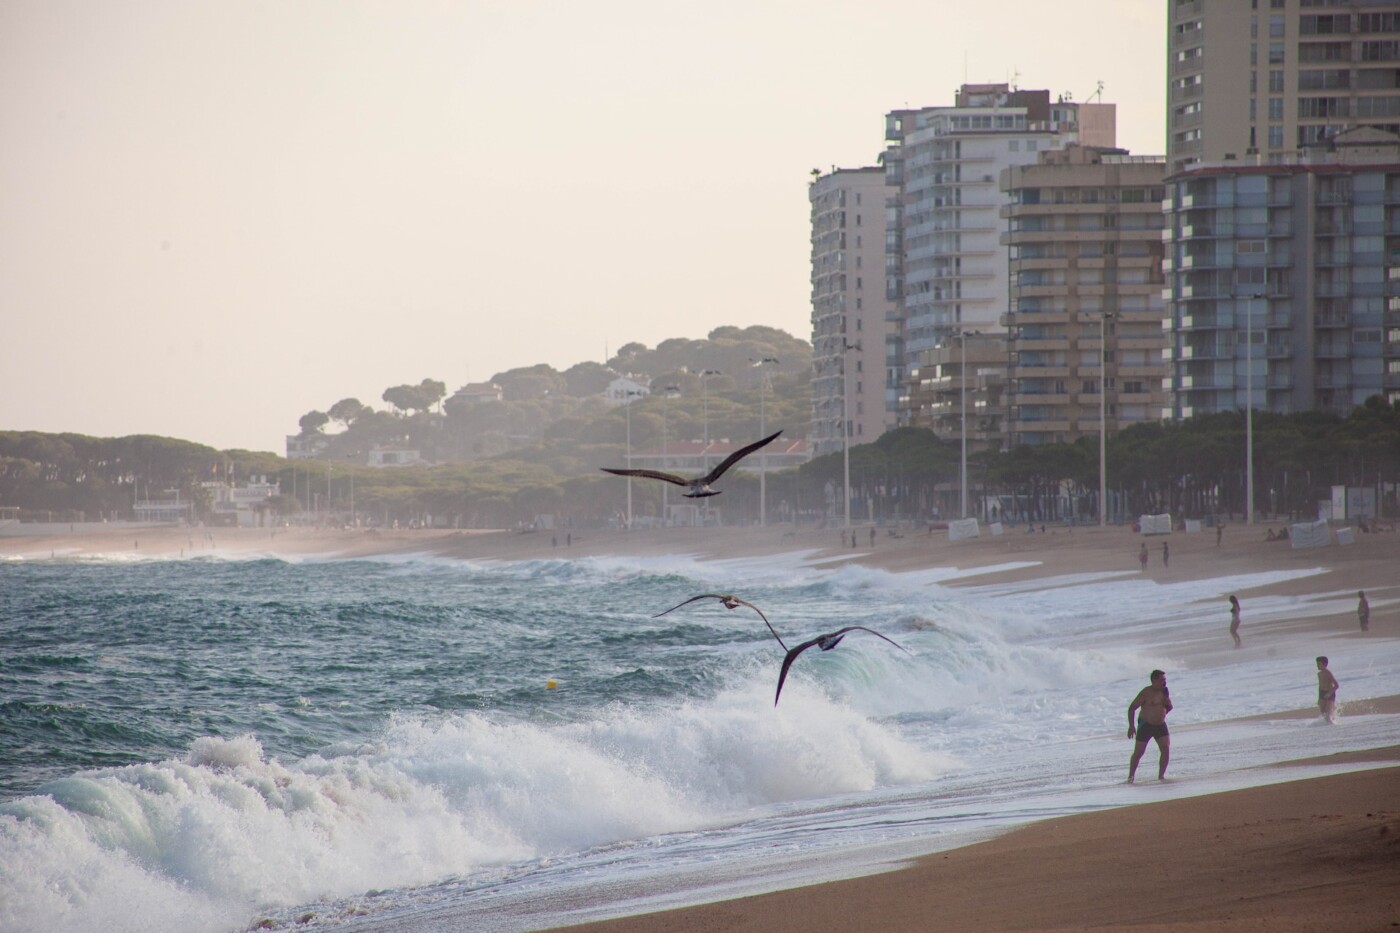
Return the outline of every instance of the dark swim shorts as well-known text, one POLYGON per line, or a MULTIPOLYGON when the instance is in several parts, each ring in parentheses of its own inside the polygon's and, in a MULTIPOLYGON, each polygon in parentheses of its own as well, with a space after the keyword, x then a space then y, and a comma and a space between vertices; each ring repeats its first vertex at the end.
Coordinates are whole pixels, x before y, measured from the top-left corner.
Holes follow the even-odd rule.
POLYGON ((1140 719, 1137 726, 1136 739, 1137 742, 1146 742, 1153 739, 1166 737, 1170 734, 1165 723, 1159 725, 1146 722, 1140 719))

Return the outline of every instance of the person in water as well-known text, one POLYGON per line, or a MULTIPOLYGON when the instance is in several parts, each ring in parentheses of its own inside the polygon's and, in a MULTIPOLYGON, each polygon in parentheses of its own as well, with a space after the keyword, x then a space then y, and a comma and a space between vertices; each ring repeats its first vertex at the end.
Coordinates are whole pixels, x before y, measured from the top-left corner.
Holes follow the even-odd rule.
POLYGON ((1339 683, 1335 677, 1328 668, 1328 657, 1319 655, 1316 659, 1318 676, 1319 698, 1318 703, 1321 715, 1330 724, 1335 724, 1336 718, 1336 700, 1339 683))
POLYGON ((1128 783, 1133 783, 1138 765, 1145 752, 1149 739, 1155 739, 1159 749, 1159 780, 1163 780, 1168 766, 1170 754, 1170 739, 1165 717, 1173 709, 1167 685, 1165 672, 1154 669, 1150 675, 1150 684, 1139 692, 1128 708, 1128 737, 1135 740, 1134 750, 1130 759, 1128 783), (1134 713, 1138 715, 1134 725, 1134 713))

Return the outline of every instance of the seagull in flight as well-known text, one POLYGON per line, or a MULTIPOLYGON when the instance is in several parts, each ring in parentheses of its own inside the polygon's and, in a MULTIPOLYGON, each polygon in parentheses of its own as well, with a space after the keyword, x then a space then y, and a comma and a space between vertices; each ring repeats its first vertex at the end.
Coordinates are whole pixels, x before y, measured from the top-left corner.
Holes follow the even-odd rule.
POLYGON ((823 651, 832 650, 842 641, 846 634, 854 630, 862 630, 880 637, 901 650, 907 651, 902 645, 872 629, 857 625, 842 628, 834 632, 818 636, 788 650, 782 665, 775 695, 775 705, 776 707, 785 680, 791 666, 799 654, 815 645, 823 651))
POLYGON ((658 618, 692 602, 704 599, 716 599, 727 609, 732 610, 741 605, 753 609, 766 624, 782 648, 787 651, 786 645, 761 610, 749 602, 729 594, 700 594, 689 599, 652 617, 658 618))
POLYGON ((715 482, 730 468, 741 459, 776 439, 783 432, 779 431, 734 452, 704 476, 690 479, 666 472, 644 469, 628 469, 602 468, 604 472, 622 476, 633 476, 660 480, 688 488, 683 497, 698 498, 717 495, 721 492, 711 489, 711 484, 715 482))

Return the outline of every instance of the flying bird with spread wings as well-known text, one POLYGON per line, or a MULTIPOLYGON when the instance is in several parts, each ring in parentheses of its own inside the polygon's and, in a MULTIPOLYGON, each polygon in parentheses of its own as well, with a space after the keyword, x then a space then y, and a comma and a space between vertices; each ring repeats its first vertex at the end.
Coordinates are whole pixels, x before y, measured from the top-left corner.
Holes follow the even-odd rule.
POLYGON ((740 460, 776 439, 783 432, 779 431, 732 453, 703 477, 690 479, 666 472, 646 469, 634 469, 602 468, 604 472, 621 476, 631 476, 659 480, 688 488, 683 497, 698 498, 717 495, 721 492, 710 487, 729 469, 740 460))
POLYGON ((902 645, 872 629, 857 625, 842 628, 834 632, 818 636, 788 650, 782 665, 775 695, 775 707, 778 702, 784 682, 793 663, 802 652, 814 646, 818 647, 823 651, 829 651, 835 648, 849 632, 856 630, 865 631, 878 636, 901 650, 907 651, 902 645))
POLYGON ((690 598, 677 605, 652 617, 657 618, 665 615, 690 603, 705 599, 716 599, 727 609, 732 610, 742 605, 754 610, 765 623, 781 647, 786 651, 787 647, 762 611, 752 604, 731 594, 701 594, 690 598))

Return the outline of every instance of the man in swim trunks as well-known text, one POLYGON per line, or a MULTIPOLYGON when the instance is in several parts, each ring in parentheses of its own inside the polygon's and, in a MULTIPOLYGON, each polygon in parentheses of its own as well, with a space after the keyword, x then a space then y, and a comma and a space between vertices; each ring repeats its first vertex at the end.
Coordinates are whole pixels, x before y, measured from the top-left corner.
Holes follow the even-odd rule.
POLYGON ((1166 715, 1173 709, 1164 672, 1160 670, 1153 670, 1150 675, 1151 684, 1140 691, 1128 708, 1128 737, 1136 739, 1130 762, 1128 783, 1133 783, 1138 765, 1145 752, 1149 739, 1155 739, 1159 749, 1159 780, 1163 780, 1168 766, 1170 751, 1170 739, 1165 720, 1166 715), (1139 713, 1135 727, 1134 713, 1139 713))
POLYGON ((1330 724, 1335 724, 1336 718, 1336 699, 1339 683, 1335 677, 1328 668, 1328 658, 1320 655, 1316 660, 1318 674, 1319 696, 1319 708, 1322 716, 1330 724))

